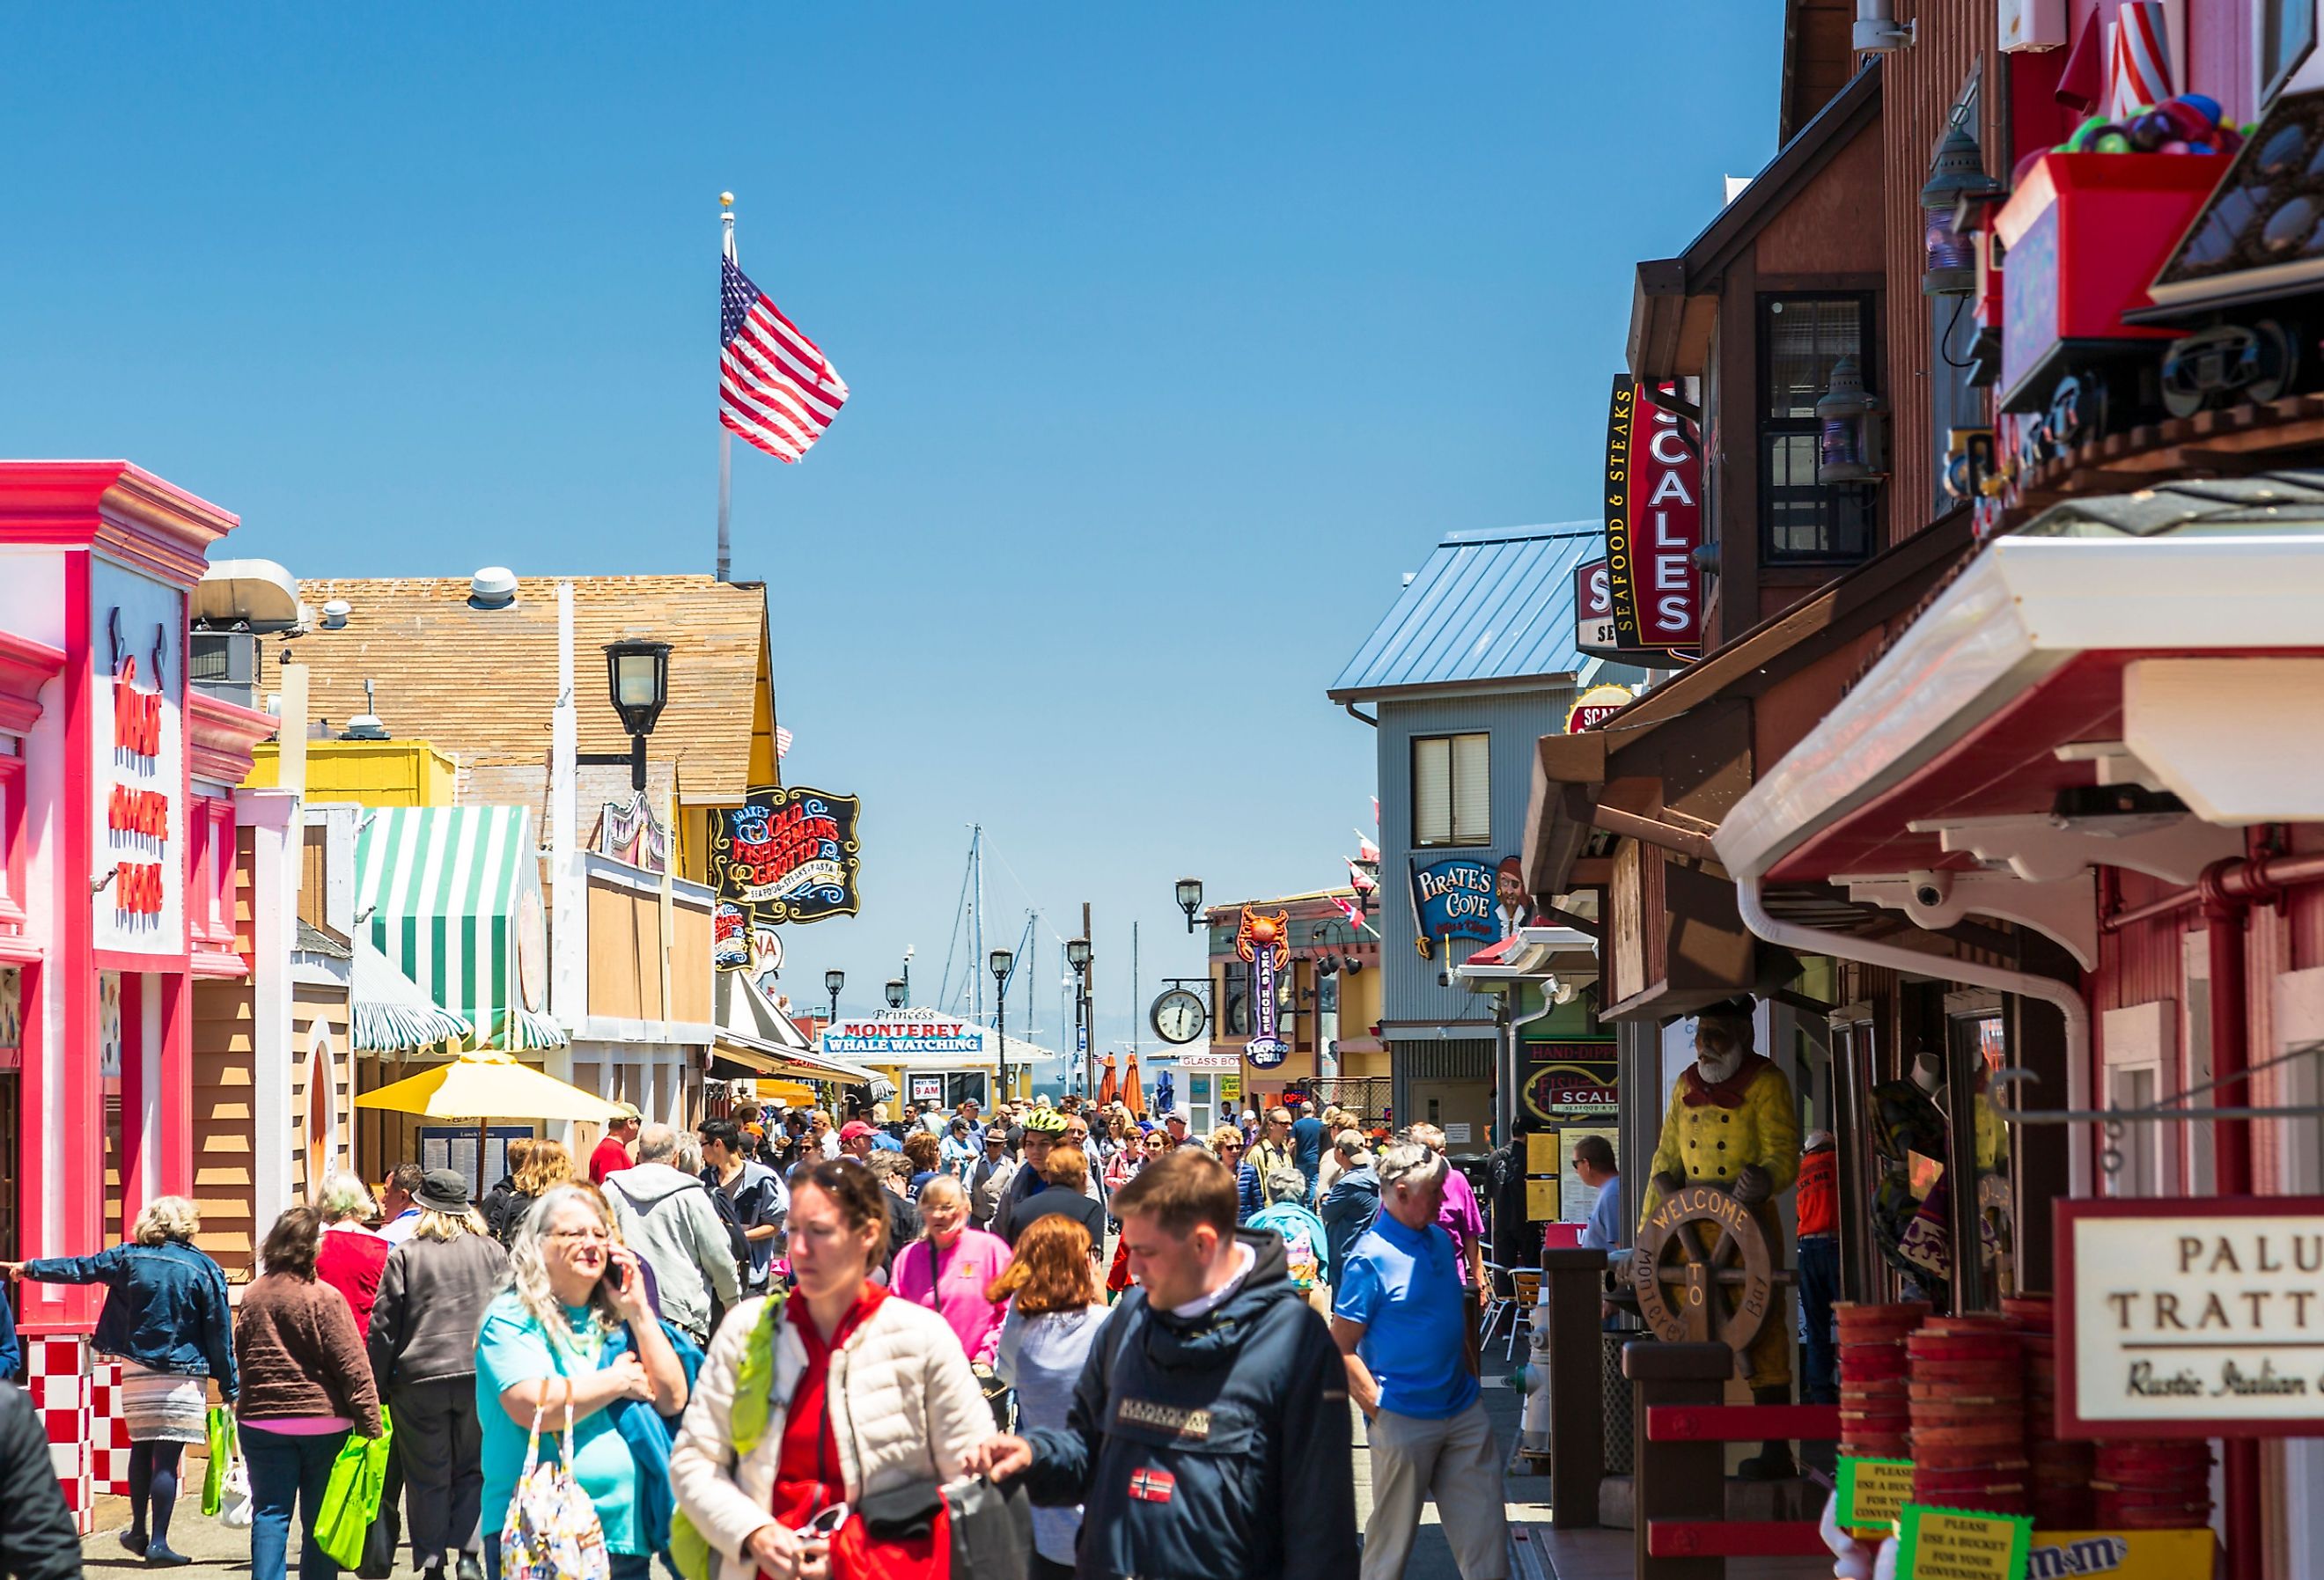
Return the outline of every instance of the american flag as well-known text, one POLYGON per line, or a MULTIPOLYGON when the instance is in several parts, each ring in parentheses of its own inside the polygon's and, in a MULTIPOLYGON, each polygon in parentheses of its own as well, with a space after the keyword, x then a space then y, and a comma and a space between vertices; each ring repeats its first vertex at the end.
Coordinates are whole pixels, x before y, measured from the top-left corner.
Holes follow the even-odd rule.
POLYGON ((742 272, 731 253, 722 260, 720 415, 722 424, 758 448, 787 462, 798 461, 818 439, 846 401, 849 388, 823 355, 742 272))
POLYGON ((787 756, 793 744, 793 734, 786 727, 778 725, 775 732, 775 743, 779 761, 787 756))

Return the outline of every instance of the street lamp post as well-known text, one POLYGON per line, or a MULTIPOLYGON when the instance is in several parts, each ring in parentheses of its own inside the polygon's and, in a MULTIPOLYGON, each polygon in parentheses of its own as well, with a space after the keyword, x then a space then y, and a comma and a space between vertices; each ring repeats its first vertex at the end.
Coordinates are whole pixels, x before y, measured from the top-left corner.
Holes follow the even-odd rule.
POLYGON ((1086 988, 1087 975, 1092 958, 1092 947, 1087 938, 1075 938, 1065 944, 1065 956, 1075 982, 1075 1025, 1078 1032, 1084 1063, 1084 1091, 1086 1095, 1094 1096, 1097 1087, 1094 1073, 1095 1050, 1089 1023, 1090 1000, 1086 988))
POLYGON ((829 996, 830 1009, 829 1022, 835 1024, 837 998, 844 984, 844 973, 836 967, 825 971, 824 981, 829 996))
POLYGON ((1175 896, 1177 903, 1185 915, 1188 933, 1198 930, 1198 914, 1202 910, 1204 896, 1204 884, 1200 879, 1192 877, 1179 879, 1175 885, 1175 896))
POLYGON ((646 788, 646 738, 653 732, 668 698, 668 676, 670 644, 657 641, 622 641, 604 644, 611 705, 632 740, 632 774, 633 790, 641 793, 646 788))
POLYGON ((901 1010, 905 1005, 907 995, 906 984, 901 978, 890 978, 885 984, 885 1002, 891 1010, 901 1010))
POLYGON ((1013 952, 1005 948, 995 948, 990 952, 988 966, 995 983, 996 995, 996 1027, 999 1036, 998 1059, 1004 1094, 1010 1090, 1010 1076, 1005 1028, 1005 1001, 1007 983, 1013 962, 1013 952))

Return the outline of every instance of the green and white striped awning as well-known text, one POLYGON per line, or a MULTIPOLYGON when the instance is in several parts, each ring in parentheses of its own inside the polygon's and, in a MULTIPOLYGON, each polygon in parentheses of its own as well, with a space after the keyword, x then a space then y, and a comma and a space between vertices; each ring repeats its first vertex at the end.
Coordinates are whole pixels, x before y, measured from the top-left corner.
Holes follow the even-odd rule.
POLYGON ((475 1029, 464 1046, 515 1052, 564 1046, 568 1037, 547 1011, 548 958, 546 917, 529 808, 510 807, 383 808, 369 815, 357 838, 357 924, 386 957, 442 1008, 475 1029))

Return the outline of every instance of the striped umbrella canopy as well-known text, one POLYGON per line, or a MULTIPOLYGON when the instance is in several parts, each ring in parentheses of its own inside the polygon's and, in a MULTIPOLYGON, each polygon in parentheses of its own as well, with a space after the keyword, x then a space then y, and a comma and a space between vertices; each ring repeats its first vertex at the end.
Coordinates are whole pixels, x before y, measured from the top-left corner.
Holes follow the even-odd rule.
POLYGON ((351 1035, 355 1050, 372 1053, 401 1053, 466 1040, 474 1031, 468 1021, 438 1006, 374 946, 369 937, 360 932, 353 938, 351 1035))
POLYGON ((1124 1075, 1120 1100, 1132 1118, 1141 1120, 1146 1117, 1147 1109, 1139 1074, 1138 1056, 1133 1052, 1129 1056, 1124 1075))
POLYGON ((546 915, 528 808, 519 807, 384 808, 369 815, 358 836, 356 912, 373 944, 438 1007, 468 1022, 472 1047, 517 1052, 565 1046, 567 1035, 546 1010, 548 967, 546 915))

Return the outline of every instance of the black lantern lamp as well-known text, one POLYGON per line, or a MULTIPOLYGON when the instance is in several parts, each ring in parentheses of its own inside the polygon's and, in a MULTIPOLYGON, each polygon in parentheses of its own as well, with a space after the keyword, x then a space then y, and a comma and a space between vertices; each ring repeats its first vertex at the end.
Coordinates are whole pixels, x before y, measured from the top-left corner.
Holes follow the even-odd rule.
POLYGON ((1979 145, 1967 129, 1957 124, 1949 130, 1941 143, 1928 180, 1919 194, 1924 218, 1924 258, 1921 289, 1923 295, 1971 295, 1977 289, 1976 233, 1956 228, 1956 219, 1966 199, 1970 205, 1998 193, 2001 185, 1984 173, 1979 145))
POLYGON ((890 978, 885 984, 885 1002, 891 1010, 899 1010, 904 1007, 906 996, 905 983, 899 978, 890 978))
POLYGON ((632 737, 632 789, 642 792, 646 787, 646 739, 653 731, 668 700, 669 643, 656 641, 622 641, 604 645, 611 703, 625 732, 632 737))
POLYGON ((1176 901, 1185 914, 1189 934, 1198 929, 1197 917, 1203 906, 1204 888, 1202 881, 1197 878, 1181 878, 1175 886, 1176 901))
POLYGON ((1091 941, 1083 938, 1076 938, 1067 941, 1065 947, 1067 963, 1077 977, 1085 975, 1092 957, 1091 941))
POLYGON ((989 953, 988 966, 994 980, 996 993, 996 1030, 999 1036, 998 1062, 1004 1086, 1010 1082, 1005 1025, 1005 1002, 1007 983, 1013 965, 1013 953, 1006 948, 994 948, 989 953))
POLYGON ((824 981, 830 999, 830 1021, 836 1022, 836 1001, 844 983, 844 974, 841 969, 832 968, 825 971, 824 981))
POLYGON ((1850 354, 1842 356, 1834 365, 1827 393, 1816 402, 1815 411, 1821 428, 1816 479, 1818 485, 1869 482, 1880 477, 1880 401, 1865 389, 1859 358, 1850 354))

